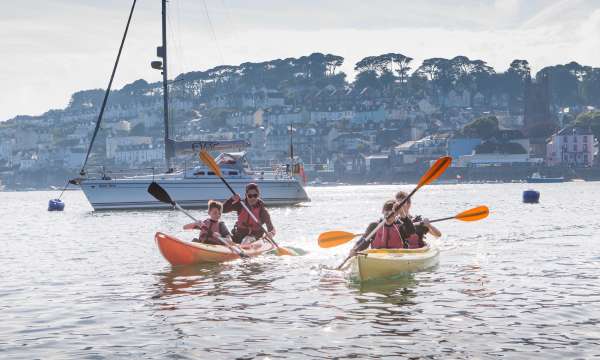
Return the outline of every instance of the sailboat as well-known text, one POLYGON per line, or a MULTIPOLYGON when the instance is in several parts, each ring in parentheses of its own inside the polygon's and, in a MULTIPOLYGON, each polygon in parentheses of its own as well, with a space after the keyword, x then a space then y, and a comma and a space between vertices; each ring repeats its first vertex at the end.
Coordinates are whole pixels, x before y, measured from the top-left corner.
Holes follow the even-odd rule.
POLYGON ((164 129, 164 145, 166 168, 162 171, 142 175, 119 178, 113 178, 112 173, 103 172, 93 175, 87 172, 85 168, 95 137, 97 133, 126 36, 135 5, 134 0, 119 51, 100 112, 92 139, 80 173, 81 177, 69 181, 80 186, 94 210, 141 209, 165 208, 170 206, 154 199, 146 190, 153 180, 160 184, 181 206, 206 208, 208 199, 225 200, 230 194, 219 178, 208 168, 203 165, 180 169, 175 169, 174 160, 176 153, 189 153, 196 154, 203 149, 215 152, 222 152, 215 159, 221 168, 223 175, 237 193, 243 194, 247 184, 253 182, 260 186, 262 200, 268 205, 293 205, 310 200, 299 180, 289 170, 294 166, 280 166, 267 171, 259 171, 253 169, 244 150, 251 145, 247 142, 238 140, 216 141, 176 141, 170 137, 169 98, 167 67, 167 29, 166 24, 167 0, 162 0, 162 45, 157 48, 157 56, 163 60, 151 62, 151 67, 162 72, 164 129))

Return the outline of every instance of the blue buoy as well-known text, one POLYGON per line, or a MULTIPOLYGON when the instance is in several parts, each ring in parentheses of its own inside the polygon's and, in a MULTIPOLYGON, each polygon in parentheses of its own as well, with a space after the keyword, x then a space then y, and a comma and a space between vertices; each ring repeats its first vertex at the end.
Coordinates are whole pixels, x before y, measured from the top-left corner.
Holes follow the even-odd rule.
POLYGON ((531 190, 525 190, 523 193, 523 202, 526 203, 539 203, 540 193, 537 191, 533 190, 529 189, 531 190))
POLYGON ((48 211, 63 211, 65 206, 65 204, 62 200, 58 199, 50 199, 48 205, 48 211))

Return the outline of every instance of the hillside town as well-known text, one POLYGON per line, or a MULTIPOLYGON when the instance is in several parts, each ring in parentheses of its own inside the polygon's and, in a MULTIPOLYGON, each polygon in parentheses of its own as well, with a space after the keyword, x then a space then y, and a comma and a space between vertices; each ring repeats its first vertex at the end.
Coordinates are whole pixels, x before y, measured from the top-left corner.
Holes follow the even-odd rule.
MULTIPOLYGON (((514 60, 506 71, 498 73, 483 61, 460 56, 451 59, 435 58, 425 60, 411 72, 412 59, 399 53, 365 57, 355 65, 356 76, 351 83, 338 69, 345 59, 336 55, 315 53, 307 56, 231 66, 219 66, 209 70, 181 74, 170 82, 172 133, 176 140, 247 140, 251 145, 246 151, 254 166, 267 168, 276 163, 285 163, 292 156, 304 166, 309 182, 342 182, 353 183, 413 181, 432 160, 449 154, 454 160, 446 179, 470 181, 501 181, 522 180, 537 171, 545 175, 591 180, 600 179, 598 140, 600 134, 600 69, 572 63, 547 67, 532 75, 527 60, 514 60)), ((9 189, 44 188, 63 185, 67 179, 78 176, 98 117, 103 89, 76 92, 65 109, 51 110, 39 116, 19 116, 0 123, 0 181, 9 189)), ((112 169, 165 171, 161 85, 138 80, 111 92, 87 169, 112 169)), ((185 167, 196 159, 181 157, 178 166, 185 167)))

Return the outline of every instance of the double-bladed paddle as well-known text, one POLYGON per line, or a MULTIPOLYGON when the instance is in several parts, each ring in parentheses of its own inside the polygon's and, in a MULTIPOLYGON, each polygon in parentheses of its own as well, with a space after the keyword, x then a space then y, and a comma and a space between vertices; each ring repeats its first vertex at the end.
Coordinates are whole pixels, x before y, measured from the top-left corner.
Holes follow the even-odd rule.
MULTIPOLYGON (((421 178, 416 187, 410 192, 406 198, 401 201, 396 208, 399 210, 412 197, 415 192, 423 186, 432 182, 440 176, 447 168, 451 163, 452 159, 448 156, 446 156, 438 159, 430 168, 421 178)), ((382 227, 386 220, 382 220, 365 238, 370 242, 376 232, 382 227)), ((351 252, 345 259, 337 268, 338 270, 342 268, 345 263, 353 256, 351 252)), ((386 218, 394 217, 397 215, 393 213, 386 218)))
MULTIPOLYGON (((364 235, 360 233, 358 234, 342 231, 328 231, 320 234, 318 238, 318 243, 321 248, 329 248, 338 246, 346 243, 358 236, 364 235)), ((487 206, 480 206, 464 211, 454 216, 437 219, 428 221, 431 223, 454 219, 468 222, 471 221, 475 221, 483 219, 487 217, 489 213, 489 210, 487 206)))
MULTIPOLYGON (((223 177, 220 168, 216 162, 209 153, 205 150, 201 150, 199 156, 201 161, 205 163, 221 180, 227 187, 233 195, 238 195, 235 191, 223 177)), ((277 255, 295 255, 294 253, 287 249, 279 246, 268 233, 262 224, 258 220, 255 216, 252 211, 250 211, 244 202, 240 198, 240 202, 243 207, 250 216, 254 222, 260 226, 264 233, 264 237, 276 247, 277 255)))
MULTIPOLYGON (((181 211, 195 222, 197 223, 199 221, 185 210, 170 197, 166 190, 157 183, 153 181, 149 186, 147 190, 153 197, 160 201, 164 203, 170 204, 176 208, 181 211)), ((232 252, 238 255, 243 258, 249 257, 243 251, 243 250, 230 245, 221 237, 217 237, 220 242, 225 246, 229 248, 232 252)))

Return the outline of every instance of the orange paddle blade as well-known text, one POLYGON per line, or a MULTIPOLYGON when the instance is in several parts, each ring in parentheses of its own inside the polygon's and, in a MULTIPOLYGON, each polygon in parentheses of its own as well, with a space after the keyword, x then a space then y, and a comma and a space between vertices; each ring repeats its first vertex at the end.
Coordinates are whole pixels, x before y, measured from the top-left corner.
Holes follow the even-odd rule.
POLYGON ((295 256, 296 254, 288 249, 284 248, 285 247, 280 247, 278 246, 276 251, 278 256, 295 256))
POLYGON ((205 150, 201 150, 199 154, 200 160, 208 166, 218 177, 222 177, 222 173, 219 167, 215 161, 209 153, 205 150))
POLYGON ((452 162, 452 157, 446 156, 438 159, 430 168, 421 178, 417 186, 417 189, 424 185, 429 184, 440 176, 447 168, 452 162))
POLYGON ((489 214, 489 208, 486 206, 479 206, 463 212, 462 212, 455 216, 455 220, 456 219, 464 221, 475 221, 486 218, 489 214))
POLYGON ((357 236, 363 235, 361 234, 356 234, 348 232, 342 231, 326 231, 328 232, 321 233, 318 238, 318 243, 321 248, 329 248, 344 244, 350 241, 357 236))

